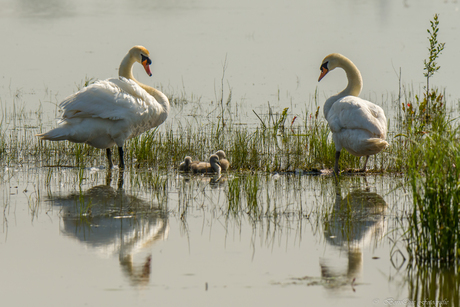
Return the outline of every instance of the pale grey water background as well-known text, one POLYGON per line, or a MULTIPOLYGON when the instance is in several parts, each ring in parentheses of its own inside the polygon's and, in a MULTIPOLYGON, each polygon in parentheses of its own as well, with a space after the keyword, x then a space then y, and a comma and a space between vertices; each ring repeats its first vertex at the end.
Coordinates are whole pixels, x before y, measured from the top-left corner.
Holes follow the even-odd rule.
MULTIPOLYGON (((231 87, 233 102, 247 106, 247 111, 267 106, 267 102, 278 108, 290 107, 293 112, 302 112, 318 87, 321 105, 325 98, 346 86, 344 72, 335 72, 318 84, 319 67, 324 56, 333 52, 342 53, 354 61, 362 73, 364 81, 363 96, 389 108, 390 101, 381 98, 398 93, 398 74, 401 67, 403 84, 414 87, 416 93, 426 84, 423 75, 423 61, 428 55, 427 27, 434 14, 439 12, 441 21, 439 39, 447 45, 439 60, 442 69, 432 78, 432 85, 445 88, 455 102, 460 96, 456 74, 460 67, 458 57, 460 46, 458 35, 460 20, 459 3, 455 1, 383 1, 222 1, 32 1, 1 1, 0 15, 2 44, 0 70, 1 85, 0 96, 4 104, 8 104, 8 91, 22 90, 26 107, 34 108, 41 99, 44 109, 53 110, 53 105, 75 91, 85 77, 103 79, 115 76, 121 59, 131 46, 141 43, 151 51, 154 64, 152 68, 154 76, 149 79, 140 66, 135 68, 135 75, 141 82, 163 86, 166 92, 201 98, 205 104, 220 98, 220 85, 224 63, 227 58, 224 80, 225 97, 231 87)), ((253 112, 240 114, 253 121, 253 112)))
MULTIPOLYGON (((368 190, 385 201, 385 223, 379 218, 360 227, 359 238, 344 242, 361 247, 351 250, 340 245, 340 235, 325 233, 323 221, 315 220, 324 206, 334 207, 338 200, 333 179, 329 177, 269 176, 262 180, 261 206, 278 204, 287 213, 278 220, 267 218, 255 222, 246 216, 226 219, 227 185, 212 186, 206 181, 186 181, 175 173, 165 174, 168 181, 167 198, 158 200, 152 187, 138 185, 129 180, 137 174, 127 174, 122 192, 118 193, 115 178, 106 192, 117 203, 132 203, 149 208, 166 207, 168 215, 151 214, 137 220, 140 228, 133 228, 128 212, 124 219, 101 220, 91 226, 77 225, 65 209, 64 202, 105 183, 106 170, 84 170, 81 186, 78 169, 53 170, 3 165, 0 196, 3 201, 3 232, 0 240, 1 264, 0 292, 5 306, 123 306, 185 306, 285 305, 342 306, 385 306, 385 300, 391 297, 402 301, 412 297, 408 273, 391 262, 392 237, 380 237, 399 225, 393 218, 411 201, 399 186, 403 179, 383 176, 344 179, 340 193, 342 197, 356 190, 368 190), (326 284, 321 278, 326 271, 337 277, 338 283, 326 284), (151 255, 151 274, 144 278, 142 268, 151 255), (356 284, 340 283, 349 276, 356 276, 356 284), (122 231, 118 226, 106 226, 115 221, 126 221, 122 231), (185 220, 180 216, 186 204, 188 213, 185 220), (102 225, 114 231, 100 232, 102 225)), ((417 91, 424 86, 423 61, 427 56, 427 29, 434 13, 440 13, 440 41, 446 42, 446 48, 439 60, 442 69, 432 79, 432 85, 445 87, 452 106, 460 96, 458 84, 460 5, 457 1, 162 1, 2 1, 0 5, 0 100, 5 113, 16 107, 35 112, 41 105, 45 125, 55 126, 56 104, 76 90, 86 77, 103 79, 116 76, 120 60, 132 45, 141 44, 151 50, 153 78, 147 77, 140 66, 135 68, 135 76, 142 82, 160 87, 167 93, 200 100, 205 109, 219 98, 225 58, 224 97, 232 90, 232 103, 239 106, 237 120, 244 123, 257 122, 251 110, 266 111, 267 103, 279 111, 288 106, 295 115, 309 110, 315 90, 319 90, 320 106, 326 97, 342 89, 346 84, 344 72, 335 72, 318 84, 319 67, 322 59, 331 52, 341 52, 355 62, 364 77, 363 96, 373 100, 391 113, 398 90, 398 73, 401 66, 403 82, 417 91)), ((174 109, 166 125, 173 125, 187 114, 174 109)), ((344 227, 339 221, 331 222, 338 229, 344 227)))

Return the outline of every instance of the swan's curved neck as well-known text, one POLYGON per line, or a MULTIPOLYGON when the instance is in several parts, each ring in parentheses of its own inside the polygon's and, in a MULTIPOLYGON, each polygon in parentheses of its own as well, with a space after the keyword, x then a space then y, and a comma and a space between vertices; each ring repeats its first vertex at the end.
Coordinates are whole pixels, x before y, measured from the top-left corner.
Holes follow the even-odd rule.
POLYGON ((119 67, 119 76, 122 77, 133 80, 135 82, 148 93, 154 97, 157 102, 161 105, 165 113, 169 113, 170 107, 168 98, 160 91, 154 88, 141 83, 135 79, 132 73, 132 68, 135 62, 136 62, 134 58, 128 53, 123 59, 119 67))
POLYGON ((346 96, 354 96, 358 97, 362 89, 363 83, 361 75, 359 71, 352 61, 345 57, 342 56, 337 58, 338 63, 336 67, 341 67, 346 73, 348 81, 347 87, 342 91, 335 95, 327 99, 324 106, 324 114, 327 119, 328 113, 332 106, 337 100, 346 96))
POLYGON ((133 57, 131 57, 129 53, 128 53, 123 59, 119 67, 119 76, 136 81, 138 83, 135 79, 132 73, 132 66, 134 65, 135 61, 133 57))
POLYGON ((362 89, 363 83, 361 75, 359 71, 352 61, 344 57, 339 62, 338 66, 344 69, 346 73, 348 81, 347 87, 338 95, 342 97, 351 95, 352 96, 359 96, 362 89))

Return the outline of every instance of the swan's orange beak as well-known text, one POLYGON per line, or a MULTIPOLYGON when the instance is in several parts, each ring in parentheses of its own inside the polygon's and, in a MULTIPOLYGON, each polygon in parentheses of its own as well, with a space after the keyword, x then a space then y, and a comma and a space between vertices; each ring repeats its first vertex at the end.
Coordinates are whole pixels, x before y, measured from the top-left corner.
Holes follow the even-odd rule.
POLYGON ((328 69, 324 67, 321 67, 321 73, 319 77, 318 82, 328 73, 328 69))
POLYGON ((142 64, 146 72, 149 76, 152 76, 152 74, 150 70, 148 58, 146 59, 143 61, 142 60, 142 64))

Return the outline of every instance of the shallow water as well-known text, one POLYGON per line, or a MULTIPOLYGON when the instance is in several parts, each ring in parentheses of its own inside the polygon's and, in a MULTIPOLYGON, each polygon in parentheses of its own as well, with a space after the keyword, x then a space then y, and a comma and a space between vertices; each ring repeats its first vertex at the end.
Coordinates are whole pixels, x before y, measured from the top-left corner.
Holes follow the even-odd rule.
POLYGON ((128 171, 122 177, 116 169, 112 172, 97 168, 82 170, 71 168, 56 170, 17 168, 4 171, 0 194, 3 200, 1 285, 3 301, 12 306, 22 306, 44 301, 50 306, 71 306, 111 304, 140 306, 149 303, 164 305, 221 305, 225 306, 262 304, 275 307, 287 302, 294 304, 357 306, 385 306, 395 299, 399 302, 447 300, 449 306, 455 306, 459 296, 451 287, 459 284, 459 277, 452 272, 408 270, 404 248, 397 241, 400 218, 410 200, 402 188, 403 178, 392 176, 343 177, 338 186, 332 176, 281 175, 247 175, 227 174, 214 183, 210 177, 181 175, 176 173, 154 175, 148 170, 128 171), (251 196, 245 191, 236 203, 229 189, 231 180, 241 180, 241 192, 251 176, 257 177, 256 207, 250 202, 251 196), (434 286, 438 287, 438 293, 421 291, 434 286), (155 186, 147 179, 153 176, 160 184, 155 186))
MULTIPOLYGON (((267 305, 372 306, 432 304, 458 306, 459 275, 454 272, 408 267, 404 247, 398 240, 401 217, 411 204, 401 178, 389 175, 345 176, 337 187, 333 177, 284 174, 241 175, 233 171, 214 183, 207 177, 187 177, 173 171, 157 174, 150 170, 129 168, 121 178, 118 170, 62 168, 35 168, 30 165, 8 165, 2 164, 0 196, 3 201, 0 277, 1 300, 9 306, 26 306, 39 303, 53 306, 148 305, 267 305), (241 195, 236 195, 231 184, 236 184, 241 195)), ((2 40, 0 68, 0 99, 4 114, 38 111, 45 126, 54 126, 58 102, 78 89, 86 78, 108 78, 116 75, 120 60, 133 44, 142 44, 152 52, 154 76, 149 80, 140 67, 134 67, 135 76, 142 82, 160 87, 168 94, 200 102, 204 106, 196 112, 206 114, 224 94, 224 102, 231 92, 231 113, 239 123, 259 122, 252 111, 267 112, 268 103, 278 112, 288 106, 294 115, 315 111, 313 97, 317 88, 320 102, 346 85, 345 75, 337 71, 318 84, 319 66, 324 56, 332 52, 340 52, 351 58, 362 72, 365 86, 363 96, 374 100, 392 114, 398 89, 398 73, 401 66, 403 83, 417 91, 424 86, 423 61, 427 56, 427 28, 434 13, 440 13, 440 40, 448 43, 439 60, 442 69, 432 78, 432 84, 445 87, 450 105, 455 105, 460 93, 457 86, 459 6, 457 1, 265 1, 44 1, 0 1, 0 33, 2 40)), ((194 121, 188 117, 195 104, 173 107, 173 112, 164 127, 194 121)), ((35 121, 17 120, 4 119, 4 130, 37 125, 35 121)))
POLYGON ((136 305, 152 302, 169 305, 198 304, 231 306, 236 304, 276 306, 285 302, 327 305, 339 301, 341 306, 354 305, 358 302, 369 303, 375 298, 398 297, 407 298, 408 290, 399 288, 405 276, 390 264, 390 242, 384 235, 396 224, 389 212, 397 210, 395 193, 388 193, 393 188, 386 177, 346 178, 337 190, 333 178, 287 175, 259 176, 258 181, 257 208, 247 205, 248 196, 242 197, 238 208, 230 206, 228 180, 234 180, 236 175, 226 175, 214 184, 206 177, 161 176, 166 183, 167 192, 147 184, 140 172, 124 174, 123 182, 119 181, 119 173, 107 174, 106 170, 90 170, 64 169, 60 172, 37 169, 15 169, 4 172, 4 178, 9 180, 2 185, 3 210, 2 263, 2 300, 19 306, 47 300, 51 306, 65 303, 70 306, 130 303, 136 305), (341 206, 350 203, 357 218, 343 219, 341 206), (20 295, 26 288, 30 295, 20 295), (331 218, 325 218, 326 210, 331 218))
POLYGON ((135 306, 155 303, 161 305, 221 305, 225 306, 262 304, 273 307, 289 302, 295 305, 385 306, 394 300, 401 302, 447 300, 447 306, 455 306, 459 295, 451 289, 460 283, 458 276, 452 272, 408 270, 404 250, 397 241, 401 213, 409 200, 402 187, 402 178, 390 176, 343 177, 338 186, 332 176, 278 175, 257 175, 258 191, 255 198, 257 206, 250 205, 251 194, 243 192, 239 202, 231 201, 229 182, 235 180, 247 181, 251 175, 226 174, 215 184, 206 176, 189 177, 175 173, 159 174, 156 180, 162 183, 156 187, 146 179, 153 176, 149 170, 130 171, 121 176, 117 170, 110 172, 97 168, 81 170, 71 168, 56 170, 18 168, 4 170, 0 193, 3 200, 2 233, 0 244, 2 252, 1 277, 2 300, 10 306, 24 306, 46 301, 48 306, 115 305, 129 304, 135 306), (438 292, 422 292, 435 286, 438 292))

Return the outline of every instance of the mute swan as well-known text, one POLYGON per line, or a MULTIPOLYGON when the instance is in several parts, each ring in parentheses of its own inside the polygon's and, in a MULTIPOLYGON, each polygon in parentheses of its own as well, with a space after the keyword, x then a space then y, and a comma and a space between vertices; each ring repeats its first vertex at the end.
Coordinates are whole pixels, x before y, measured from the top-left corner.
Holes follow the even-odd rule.
POLYGON ((223 150, 219 150, 215 153, 219 158, 219 160, 221 168, 222 171, 226 171, 229 168, 230 164, 228 160, 226 159, 226 155, 224 151, 223 150))
POLYGON ((120 157, 119 167, 124 169, 123 146, 125 140, 135 137, 146 131, 163 123, 167 118, 170 108, 168 99, 163 93, 156 89, 138 82, 133 76, 132 67, 135 62, 141 63, 147 74, 151 77, 150 66, 149 50, 141 46, 134 46, 124 57, 119 67, 119 78, 115 78, 99 81, 66 98, 60 105, 63 111, 62 117, 58 127, 43 134, 36 134, 43 140, 57 141, 66 140, 77 143, 85 143, 100 149, 106 149, 109 165, 112 169, 111 147, 117 144, 120 157))
POLYGON ((347 75, 348 81, 348 86, 341 92, 327 99, 324 105, 324 115, 330 127, 336 150, 334 171, 337 176, 339 172, 339 167, 338 163, 340 156, 341 149, 344 148, 353 155, 358 156, 366 156, 364 167, 358 171, 365 172, 369 155, 377 154, 389 145, 385 140, 387 131, 387 122, 384 112, 382 108, 370 102, 357 97, 360 93, 362 89, 362 78, 360 73, 354 63, 344 56, 336 52, 325 57, 320 68, 321 72, 318 82, 330 71, 338 67, 344 69, 347 75))
POLYGON ((199 163, 199 161, 192 161, 192 158, 190 156, 186 156, 184 160, 179 166, 179 171, 189 172, 190 171, 192 166, 199 163))
POLYGON ((191 166, 193 173, 217 173, 219 176, 221 172, 221 168, 218 155, 213 154, 210 158, 209 162, 200 162, 191 166))

